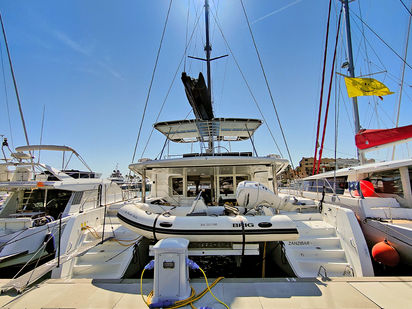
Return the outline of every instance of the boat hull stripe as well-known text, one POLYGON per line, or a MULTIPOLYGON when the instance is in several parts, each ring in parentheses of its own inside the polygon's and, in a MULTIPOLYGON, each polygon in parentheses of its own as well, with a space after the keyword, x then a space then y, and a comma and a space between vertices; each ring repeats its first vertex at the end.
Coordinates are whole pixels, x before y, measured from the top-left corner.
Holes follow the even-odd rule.
POLYGON ((271 229, 263 228, 258 230, 254 229, 252 230, 248 229, 242 230, 243 229, 233 230, 221 230, 217 229, 209 230, 201 229, 203 230, 195 229, 188 229, 180 230, 164 228, 160 228, 146 225, 138 223, 127 218, 118 213, 118 218, 127 224, 139 229, 153 232, 154 228, 156 231, 156 233, 163 234, 169 234, 184 235, 188 234, 195 235, 244 235, 285 234, 299 234, 297 228, 291 228, 271 229))

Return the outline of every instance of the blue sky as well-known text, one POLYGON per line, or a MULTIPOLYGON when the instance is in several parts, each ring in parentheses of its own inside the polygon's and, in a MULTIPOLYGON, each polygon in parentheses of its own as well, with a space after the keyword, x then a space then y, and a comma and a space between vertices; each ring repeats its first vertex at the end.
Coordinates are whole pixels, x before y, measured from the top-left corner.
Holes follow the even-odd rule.
MULTIPOLYGON (((106 0, 36 1, 13 0, 0 2, 0 9, 4 20, 25 118, 31 144, 39 144, 43 106, 45 109, 43 144, 64 144, 74 147, 92 168, 107 175, 117 164, 124 174, 131 160, 169 2, 165 0, 147 1, 110 1, 106 0)), ((243 0, 252 28, 295 165, 304 156, 313 157, 327 15, 328 1, 298 0, 243 0)), ((184 52, 187 16, 189 7, 189 30, 192 31, 198 14, 202 14, 188 50, 188 55, 203 57, 204 32, 203 7, 201 0, 174 0, 172 7, 148 105, 136 158, 140 157, 184 52)), ((230 54, 218 29, 214 24, 213 15, 217 17, 226 38, 247 79, 283 154, 287 155, 239 0, 210 0, 212 12, 211 23, 212 57, 230 54)), ((381 100, 371 97, 359 98, 361 125, 366 128, 388 128, 393 126, 399 93, 399 82, 402 65, 401 60, 367 29, 363 29, 366 41, 362 39, 362 27, 357 17, 352 16, 353 42, 356 75, 388 71, 374 76, 396 93, 381 100)), ((212 63, 214 109, 216 117, 240 117, 261 118, 231 55, 212 63)), ((399 54, 403 56, 409 15, 399 0, 360 0, 350 3, 351 10, 359 16, 399 54)), ((354 157, 356 153, 353 134, 352 110, 341 78, 336 78, 338 101, 333 87, 325 145, 324 156, 333 157, 335 104, 339 105, 338 134, 338 157, 354 157)), ((1 40, 5 77, 0 76, 0 134, 6 135, 13 146, 25 144, 3 40, 1 40)), ((184 119, 190 111, 180 79, 181 67, 158 121, 184 119)), ((405 84, 401 107, 400 125, 410 125, 412 112, 411 69, 406 67, 405 84)), ((259 155, 278 153, 266 126, 262 126, 255 135, 255 143, 259 155)), ((328 81, 335 37, 339 1, 333 0, 327 71, 328 81)), ((156 158, 165 140, 160 133, 154 132, 143 157, 156 158)), ((203 62, 187 59, 185 71, 196 77, 199 70, 206 70, 203 62)), ((337 53, 338 66, 345 61, 344 34, 343 30, 337 53)), ((190 146, 170 145, 170 154, 189 152, 190 146)), ((232 146, 232 151, 251 150, 249 141, 232 146)), ((388 151, 380 151, 369 155, 378 159, 390 159, 388 151)), ((400 146, 397 157, 409 156, 406 146, 400 146)), ((411 1, 403 0, 409 8, 411 1)))

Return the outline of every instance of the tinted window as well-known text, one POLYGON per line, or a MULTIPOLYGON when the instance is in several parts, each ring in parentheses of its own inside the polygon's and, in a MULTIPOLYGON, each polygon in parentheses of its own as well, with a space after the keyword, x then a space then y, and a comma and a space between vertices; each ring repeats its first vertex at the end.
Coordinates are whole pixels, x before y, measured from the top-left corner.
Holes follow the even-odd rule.
POLYGON ((395 194, 403 197, 403 192, 400 173, 399 169, 394 169, 396 170, 392 170, 372 173, 369 174, 369 179, 365 179, 371 181, 374 186, 375 192, 378 193, 395 194))

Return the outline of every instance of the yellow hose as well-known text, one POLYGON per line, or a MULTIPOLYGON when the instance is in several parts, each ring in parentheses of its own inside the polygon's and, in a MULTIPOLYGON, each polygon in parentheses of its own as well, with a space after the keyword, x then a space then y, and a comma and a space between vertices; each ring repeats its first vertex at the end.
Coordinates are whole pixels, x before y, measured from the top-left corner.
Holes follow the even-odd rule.
POLYGON ((143 270, 141 274, 140 283, 140 290, 141 296, 145 304, 149 307, 149 303, 144 299, 143 290, 142 285, 143 287, 143 275, 145 271, 145 268, 143 268, 143 270))
POLYGON ((217 301, 223 305, 228 309, 230 308, 224 303, 217 298, 212 292, 208 284, 208 281, 205 273, 202 269, 202 268, 199 267, 199 269, 202 273, 204 276, 207 287, 210 293, 215 299, 217 301))
MULTIPOLYGON (((191 296, 184 300, 176 301, 174 305, 170 307, 166 307, 169 309, 174 309, 182 307, 188 305, 195 309, 194 305, 192 303, 200 299, 201 298, 209 291, 214 298, 214 299, 220 303, 228 309, 230 308, 227 305, 221 301, 212 293, 211 288, 213 288, 217 283, 223 279, 224 279, 224 277, 220 277, 218 278, 209 286, 207 278, 205 272, 199 267, 205 279, 206 284, 207 288, 203 290, 200 294, 196 295, 195 296, 195 291, 192 286, 191 289, 191 296)), ((144 298, 142 285, 143 287, 143 275, 145 271, 145 269, 142 270, 140 281, 140 290, 141 296, 145 304, 149 307, 149 306, 151 302, 152 301, 148 301, 144 298)), ((148 300, 150 299, 151 300, 151 296, 153 295, 153 290, 149 293, 148 298, 148 300)))
MULTIPOLYGON (((135 244, 135 241, 139 239, 141 237, 139 236, 134 239, 128 240, 123 240, 115 238, 112 239, 120 245, 125 247, 129 247, 135 244)), ((85 226, 84 229, 88 229, 89 230, 91 235, 97 239, 101 238, 102 237, 98 235, 98 233, 94 228, 89 226, 85 226)))

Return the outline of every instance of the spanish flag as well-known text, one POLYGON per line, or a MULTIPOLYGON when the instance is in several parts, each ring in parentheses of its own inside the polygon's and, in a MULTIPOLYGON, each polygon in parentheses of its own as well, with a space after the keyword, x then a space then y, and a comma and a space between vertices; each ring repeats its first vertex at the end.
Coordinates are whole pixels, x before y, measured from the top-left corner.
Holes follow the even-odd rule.
POLYGON ((380 96, 388 95, 394 93, 389 90, 384 84, 374 79, 370 78, 355 78, 345 77, 345 82, 347 89, 348 95, 349 97, 366 96, 373 96, 371 95, 380 96))

